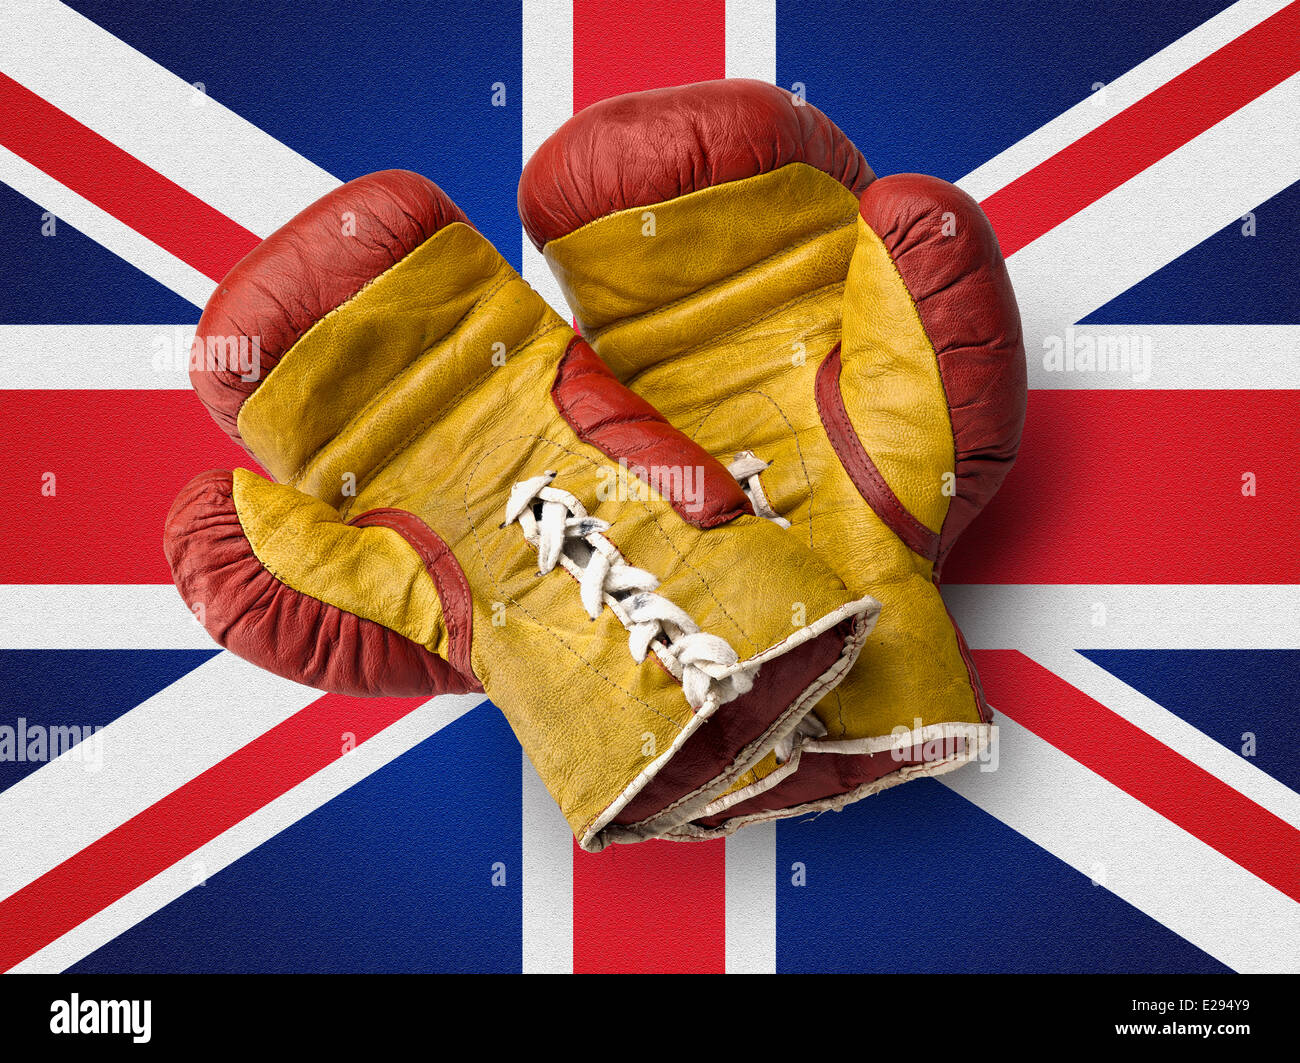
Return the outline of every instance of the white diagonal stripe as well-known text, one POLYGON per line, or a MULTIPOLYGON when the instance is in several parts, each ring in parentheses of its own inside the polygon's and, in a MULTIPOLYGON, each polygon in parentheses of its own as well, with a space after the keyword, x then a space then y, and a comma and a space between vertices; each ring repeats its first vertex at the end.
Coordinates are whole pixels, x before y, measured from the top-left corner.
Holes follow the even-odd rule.
POLYGON ((1297 73, 1010 256, 1008 266, 1021 310, 1026 349, 1031 359, 1040 358, 1051 337, 1061 337, 1066 329, 1300 179, 1300 138, 1293 134, 1300 125, 1300 77, 1297 73))
POLYGON ((1246 758, 1229 749, 1077 652, 1062 648, 1056 643, 1043 642, 1021 649, 1027 656, 1177 753, 1284 821, 1300 830, 1300 794, 1257 767, 1246 758))
MULTIPOLYGON (((216 286, 212 280, 97 206, 80 196, 6 148, 0 147, 0 180, 55 216, 57 220, 66 222, 119 257, 196 306, 202 307, 216 286)), ((41 224, 40 217, 34 217, 32 223, 35 228, 41 224)), ((48 239, 58 239, 56 221, 56 234, 48 239)))
POLYGON ((938 781, 1099 884, 1223 963, 1240 972, 1300 972, 1300 907, 1290 898, 1002 714, 999 720, 1000 751, 997 771, 966 770, 941 777, 938 781))
POLYGON ((73 749, 0 792, 0 898, 12 894, 322 696, 320 691, 274 676, 228 653, 219 654, 102 729, 91 741, 103 743, 99 770, 73 749))
POLYGON ((0 70, 61 110, 262 238, 338 184, 337 179, 83 16, 52 0, 7 0, 6 19, 12 30, 0 37, 0 70))
POLYGON ((1290 0, 1240 0, 1105 86, 1104 91, 1094 93, 973 171, 958 183, 979 201, 1007 185, 1169 81, 1286 6, 1290 0))
POLYGON ((63 971, 191 889, 202 888, 202 882, 416 746, 483 702, 480 695, 450 695, 432 699, 397 721, 195 851, 14 967, 14 973, 53 973, 63 971))

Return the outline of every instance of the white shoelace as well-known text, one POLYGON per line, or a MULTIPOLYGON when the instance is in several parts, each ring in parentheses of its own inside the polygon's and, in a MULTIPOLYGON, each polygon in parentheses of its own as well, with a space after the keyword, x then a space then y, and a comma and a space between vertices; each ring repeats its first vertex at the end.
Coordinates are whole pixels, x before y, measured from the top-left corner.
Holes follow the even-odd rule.
POLYGON ((723 704, 753 688, 753 672, 739 667, 738 653, 722 638, 702 631, 686 612, 656 591, 661 581, 651 573, 629 565, 605 534, 611 524, 590 516, 575 495, 550 486, 557 473, 552 471, 515 484, 509 494, 504 526, 519 521, 526 540, 537 548, 540 574, 547 574, 559 563, 578 579, 581 601, 590 619, 596 620, 607 603, 629 631, 629 653, 640 664, 651 649, 680 680, 688 705, 697 710, 711 693, 723 704))
POLYGON ((771 506, 763 490, 760 480, 760 474, 769 467, 770 463, 762 461, 751 451, 741 451, 736 454, 735 460, 728 466, 728 471, 738 482, 749 499, 756 515, 772 522, 783 528, 790 528, 790 522, 778 514, 771 506))
MULTIPOLYGON (((741 485, 744 492, 749 499, 756 515, 772 522, 783 528, 791 528, 791 522, 778 514, 772 507, 761 485, 760 476, 771 464, 757 457, 752 451, 739 451, 727 470, 741 485)), ((790 760, 796 748, 801 745, 804 738, 820 738, 826 734, 826 728, 814 714, 810 713, 801 719, 795 730, 780 739, 773 748, 778 765, 785 764, 790 760)))

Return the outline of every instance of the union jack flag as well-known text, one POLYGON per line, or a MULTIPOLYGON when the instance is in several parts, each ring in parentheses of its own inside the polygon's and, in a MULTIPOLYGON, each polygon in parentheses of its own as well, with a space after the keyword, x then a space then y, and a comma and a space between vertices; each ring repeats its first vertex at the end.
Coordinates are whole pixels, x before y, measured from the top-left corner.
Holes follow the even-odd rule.
POLYGON ((1089 4, 688 0, 459 0, 317 4, 7 0, 0 18, 0 404, 0 968, 21 971, 842 971, 1300 971, 1300 377, 1300 1, 1093 0, 1089 4), (214 285, 256 242, 339 182, 379 168, 406 167, 433 177, 555 306, 561 296, 522 234, 513 203, 521 161, 575 109, 618 92, 727 76, 761 77, 805 95, 850 135, 878 174, 919 171, 956 181, 982 203, 999 233, 1024 316, 1032 393, 1020 462, 947 563, 945 594, 972 647, 1002 732, 998 763, 892 789, 838 813, 746 829, 725 842, 625 846, 581 854, 497 710, 477 696, 353 701, 278 679, 215 647, 173 590, 160 544, 163 515, 194 472, 249 463, 188 391, 188 338, 214 285))

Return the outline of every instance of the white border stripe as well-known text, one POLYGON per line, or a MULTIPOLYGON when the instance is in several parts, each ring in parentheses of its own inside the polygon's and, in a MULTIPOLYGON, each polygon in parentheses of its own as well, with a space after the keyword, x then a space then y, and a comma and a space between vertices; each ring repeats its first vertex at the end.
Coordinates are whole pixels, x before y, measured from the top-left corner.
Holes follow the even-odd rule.
MULTIPOLYGON (((1300 387, 1300 373, 1295 364, 1295 351, 1300 348, 1300 325, 1071 325, 1062 336, 1074 348, 1120 343, 1124 350, 1142 349, 1144 359, 1104 371, 1047 371, 1042 352, 1029 352, 1029 383, 1031 388, 1096 390, 1100 388, 1282 389, 1300 387)), ((189 389, 184 359, 195 327, 191 324, 98 325, 0 325, 0 389, 189 389)))
POLYGON ((568 974, 573 971, 573 834, 558 807, 525 754, 521 754, 523 789, 521 825, 523 860, 522 895, 522 969, 524 973, 568 974))
POLYGON ((1300 648, 1300 585, 952 585, 943 587, 943 596, 972 649, 1016 649, 1045 644, 1073 649, 1241 649, 1300 648))
POLYGON ((1103 357, 1101 370, 1046 368, 1047 351, 1040 336, 1040 347, 1027 350, 1029 386, 1033 388, 1068 389, 1283 389, 1300 387, 1300 372, 1295 361, 1300 346, 1300 325, 1165 325, 1127 324, 1119 325, 1072 325, 1057 334, 1061 351, 1071 349, 1076 360, 1086 349, 1121 352, 1111 369, 1103 357), (1129 351, 1142 353, 1135 359, 1129 351))
MULTIPOLYGON (((573 834, 526 755, 521 755, 523 857, 522 968, 525 973, 571 973, 573 968, 573 834)), ((569 0, 524 0, 522 7, 522 161, 526 163, 542 142, 573 114, 573 6, 569 0)), ((521 228, 523 278, 566 318, 570 315, 557 280, 521 228)))
POLYGON ((959 184, 979 201, 999 190, 1141 99, 1286 6, 1289 0, 1240 0, 1115 80, 1100 93, 1094 93, 967 175, 959 184))
POLYGON ((998 770, 990 772, 970 769, 941 777, 943 784, 1085 875, 1230 967, 1241 972, 1299 972, 1300 908, 1299 904, 1003 715, 999 720, 1001 746, 998 770))
POLYGON ((771 83, 776 81, 776 0, 727 0, 725 7, 725 74, 727 78, 750 78, 771 83))
MULTIPOLYGON (((523 0, 522 52, 523 60, 522 160, 525 164, 545 140, 573 114, 573 4, 564 0, 523 0)), ((568 319, 570 315, 558 281, 552 274, 543 257, 534 247, 521 225, 522 277, 555 309, 568 319)))
POLYGON ((214 839, 16 966, 14 973, 60 973, 168 904, 278 834, 484 702, 480 695, 452 695, 432 699, 214 839))
MULTIPOLYGON (((1009 257, 1008 265, 1021 311, 1027 351, 1031 360, 1041 359, 1048 337, 1064 335, 1064 330, 1300 179, 1300 140, 1290 132, 1300 127, 1300 73, 1244 107, 1009 257)), ((1239 370, 1234 365, 1224 371, 1228 385, 1239 370)))
POLYGON ((776 973, 776 822, 751 825, 725 839, 725 970, 729 973, 776 973))
POLYGON ((217 645, 186 606, 173 585, 0 585, 0 649, 218 649, 217 645))
MULTIPOLYGON (((66 222, 122 259, 196 306, 202 307, 216 284, 203 274, 5 148, 0 147, 0 180, 54 215, 58 220, 66 222)), ((32 219, 32 227, 39 229, 42 219, 36 214, 32 219)), ((58 239, 57 233, 48 239, 58 239)))
MULTIPOLYGON (((339 183, 333 176, 76 12, 51 0, 9 0, 6 18, 11 30, 0 39, 0 70, 69 115, 262 238, 339 183)), ((222 75, 248 76, 232 69, 222 75)))
POLYGON ((1039 644, 1021 651, 1060 678, 1151 736, 1179 755, 1203 769, 1282 820, 1300 830, 1300 795, 1233 750, 1229 749, 1077 652, 1053 645, 1039 644))
POLYGON ((102 742, 102 768, 93 772, 75 749, 48 763, 0 793, 0 896, 9 896, 323 695, 318 691, 270 674, 228 653, 221 653, 105 727, 92 741, 102 742))
POLYGON ((195 329, 194 324, 158 325, 0 325, 0 389, 190 389, 186 360, 195 329))

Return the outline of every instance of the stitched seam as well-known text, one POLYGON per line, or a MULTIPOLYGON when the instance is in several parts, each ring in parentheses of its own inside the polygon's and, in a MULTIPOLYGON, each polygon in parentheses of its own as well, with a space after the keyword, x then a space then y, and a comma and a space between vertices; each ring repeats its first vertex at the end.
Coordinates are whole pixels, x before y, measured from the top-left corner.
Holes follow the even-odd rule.
MULTIPOLYGON (((560 444, 537 437, 522 435, 504 441, 482 455, 471 468, 466 478, 463 500, 463 511, 483 570, 487 573, 493 588, 503 598, 518 608, 555 642, 563 646, 579 661, 580 665, 593 673, 604 682, 618 690, 679 731, 684 727, 598 669, 572 645, 518 600, 505 592, 488 562, 483 544, 479 537, 477 525, 471 517, 468 501, 470 486, 480 465, 496 450, 516 440, 535 438, 565 451, 580 460, 587 460, 592 466, 596 464, 560 444)), ((650 516, 658 523, 651 511, 650 516)))
MULTIPOLYGON (((729 274, 694 291, 641 313, 622 318, 599 329, 584 333, 594 346, 598 338, 611 330, 632 322, 649 320, 712 292, 721 287, 742 280, 773 260, 783 257, 793 257, 792 253, 828 235, 855 225, 855 221, 822 228, 797 243, 788 245, 737 272, 729 274)), ((827 289, 844 283, 840 281, 797 295, 762 316, 729 330, 714 339, 720 339, 737 331, 750 328, 755 322, 767 319, 774 313, 795 305, 827 289)))
POLYGON ((706 421, 726 403, 732 399, 748 394, 758 395, 770 403, 787 426, 790 437, 794 442, 805 482, 808 486, 809 494, 809 507, 808 534, 809 548, 813 550, 813 515, 815 507, 815 488, 799 443, 798 433, 778 402, 762 389, 751 389, 746 391, 736 393, 714 403, 704 414, 696 424, 694 431, 696 437, 701 432, 706 421))
POLYGON ((462 569, 444 540, 425 522, 413 513, 402 509, 385 507, 361 514, 356 520, 372 519, 366 524, 351 523, 355 527, 386 527, 400 535, 417 553, 434 583, 441 605, 450 643, 448 661, 459 672, 465 674, 460 664, 469 665, 472 640, 472 593, 462 569), (437 539, 437 546, 433 549, 409 535, 404 527, 407 522, 413 522, 437 539))
MULTIPOLYGON (((347 431, 363 416, 379 405, 397 385, 401 379, 416 369, 433 350, 458 332, 470 316, 477 312, 483 304, 513 279, 507 276, 491 287, 439 338, 435 346, 426 348, 414 359, 403 366, 389 379, 327 439, 320 444, 313 453, 303 461, 288 482, 297 483, 304 476, 308 468, 320 455, 323 450, 347 431)), ((341 306, 331 313, 341 310, 341 306)))
MULTIPOLYGON (((382 622, 361 615, 300 589, 284 578, 258 554, 247 534, 235 508, 234 510, 233 489, 229 497, 232 504, 232 513, 253 558, 276 582, 290 591, 310 600, 318 602, 322 606, 342 614, 355 617, 359 622, 371 624, 383 629, 421 649, 437 660, 441 661, 468 682, 477 682, 475 675, 464 676, 448 661, 422 644, 382 622)), ((259 607, 264 611, 269 606, 269 602, 259 607)), ((271 589, 267 588, 267 594, 271 593, 271 589)))
MULTIPOLYGON (((600 443, 596 442, 596 435, 610 426, 588 427, 580 424, 572 409, 572 402, 566 391, 561 391, 561 376, 564 372, 565 364, 580 338, 575 337, 562 358, 550 394, 554 404, 569 427, 582 442, 602 451, 607 457, 614 456, 600 443)), ((710 529, 729 522, 742 515, 753 512, 748 502, 695 519, 672 498, 664 496, 685 523, 701 529, 710 529)), ((666 418, 656 411, 654 417, 644 417, 640 420, 672 427, 666 418)), ((697 446, 707 457, 711 457, 693 438, 680 433, 697 446)), ((590 375, 603 376, 596 368, 580 375, 590 375)), ((617 381, 614 375, 606 370, 609 379, 617 381)), ((622 426, 634 422, 626 420, 617 423, 622 426)), ((578 380, 581 376, 572 376, 568 380, 578 380)), ((624 458, 629 455, 617 455, 624 458)))
MULTIPOLYGON (((860 631, 845 639, 835 660, 804 689, 801 697, 792 704, 758 737, 741 750, 735 759, 742 760, 760 746, 766 745, 771 735, 798 712, 800 718, 812 714, 816 706, 827 691, 835 688, 856 662, 856 655, 868 636, 860 631)), ((729 772, 729 765, 708 781, 640 822, 652 822, 668 815, 678 808, 718 785, 730 785, 726 777, 729 772)), ((583 830, 584 835, 599 816, 594 817, 583 830)))
MULTIPOLYGON (((704 576, 674 544, 660 522, 659 517, 646 501, 637 502, 650 518, 666 544, 678 560, 681 566, 695 575, 710 597, 735 628, 741 637, 755 654, 762 649, 716 595, 711 584, 704 576)), ((488 455, 506 444, 518 439, 535 439, 561 450, 598 468, 598 463, 555 441, 542 437, 523 434, 501 442, 476 462, 466 482, 465 510, 468 523, 468 496, 469 482, 477 468, 488 455)))
MULTIPOLYGON (((957 468, 956 451, 956 434, 951 418, 951 407, 942 372, 938 367, 938 348, 929 333, 916 301, 896 262, 893 254, 885 243, 883 238, 871 227, 870 223, 866 223, 884 250, 888 261, 898 281, 906 294, 924 338, 934 356, 941 389, 944 397, 945 407, 949 414, 949 425, 953 446, 953 471, 955 477, 957 468)), ((951 499, 945 511, 939 532, 933 533, 936 537, 936 565, 942 554, 941 547, 944 528, 952 511, 951 499)), ((906 511, 899 499, 899 506, 906 511)))
MULTIPOLYGON (((395 259, 377 274, 363 282, 358 288, 346 295, 335 305, 314 321, 304 327, 293 329, 293 337, 274 358, 274 364, 261 376, 252 389, 243 394, 233 419, 238 433, 238 417, 244 405, 269 377, 296 344, 319 324, 328 319, 383 277, 408 257, 416 252, 450 225, 459 222, 463 219, 452 219, 395 259)), ((214 376, 223 386, 241 392, 240 384, 247 384, 235 373, 229 381, 214 376)), ((415 221, 408 211, 402 209, 403 214, 415 221)), ((390 228, 389 235, 395 237, 390 228)), ((262 352, 265 358, 269 352, 262 352)))
MULTIPOLYGON (((752 318, 708 339, 708 346, 712 347, 744 333, 788 310, 815 299, 825 293, 844 289, 844 281, 836 281, 796 296, 756 317, 752 318)), ((643 367, 631 375, 624 384, 636 391, 635 384, 645 373, 662 365, 662 360, 643 367)), ((691 353, 696 353, 707 348, 700 347, 691 353)), ((596 339, 592 338, 590 342, 595 343, 596 339)))
POLYGON ((848 416, 839 384, 841 364, 838 345, 819 367, 815 398, 833 450, 861 496, 886 525, 910 550, 927 560, 935 560, 929 555, 937 549, 939 536, 910 513, 889 486, 865 449, 848 416), (874 489, 874 501, 863 487, 864 483, 874 489), (829 368, 835 359, 835 371, 832 379, 829 368), (843 451, 837 441, 839 436, 844 437, 843 451), (910 539, 922 545, 920 550, 910 539), (822 401, 823 389, 827 397, 822 401))
MULTIPOLYGON (((350 505, 355 504, 355 500, 368 485, 420 436, 425 432, 450 409, 462 401, 495 373, 497 366, 491 366, 439 407, 434 413, 394 446, 358 484, 350 505)), ((530 346, 552 331, 566 327, 562 321, 554 321, 536 329, 521 341, 507 356, 521 354, 530 346)))
MULTIPOLYGON (((748 634, 744 627, 728 608, 724 602, 717 597, 710 583, 703 575, 675 545, 664 529, 657 514, 641 501, 641 507, 645 509, 662 535, 666 543, 683 567, 695 574, 715 604, 753 651, 758 653, 760 648, 756 640, 748 634)), ((522 435, 512 438, 521 439, 535 438, 555 446, 577 457, 582 458, 594 466, 598 464, 560 444, 539 436, 522 435)), ((581 442, 598 450, 601 448, 581 437, 575 432, 581 442)), ((675 512, 677 512, 670 499, 664 499, 675 512)), ((748 515, 742 512, 741 516, 748 515)))

